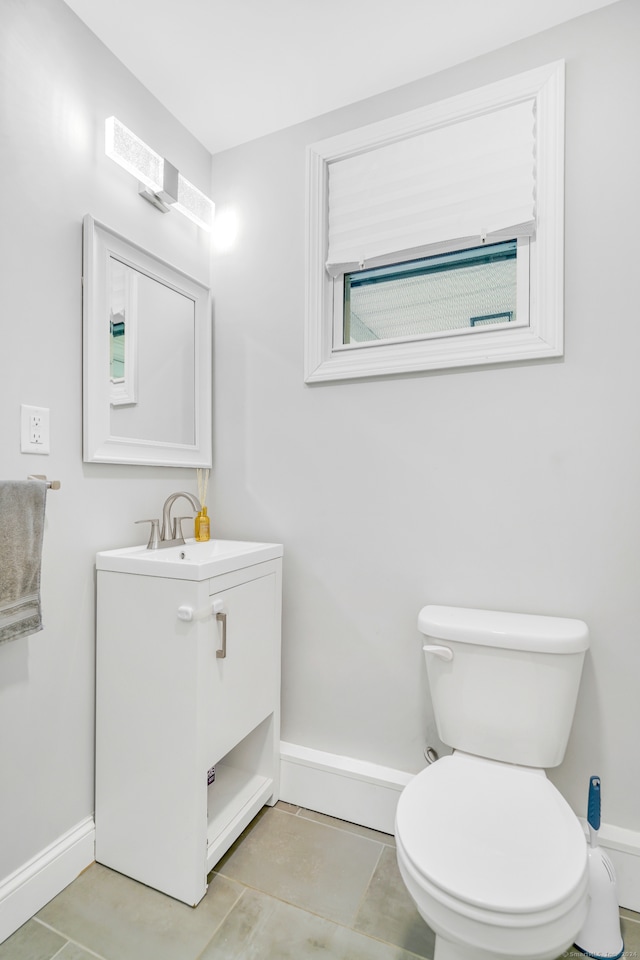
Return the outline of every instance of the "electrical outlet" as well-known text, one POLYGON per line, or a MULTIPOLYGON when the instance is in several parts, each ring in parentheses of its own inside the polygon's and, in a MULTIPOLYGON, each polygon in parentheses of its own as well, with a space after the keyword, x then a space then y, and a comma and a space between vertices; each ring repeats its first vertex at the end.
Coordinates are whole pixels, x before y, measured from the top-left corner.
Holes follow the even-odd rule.
POLYGON ((41 445, 43 441, 42 434, 42 415, 39 413, 31 413, 29 419, 29 440, 30 444, 34 444, 41 445))
POLYGON ((49 409, 22 404, 21 409, 21 453, 50 454, 49 414, 49 409))

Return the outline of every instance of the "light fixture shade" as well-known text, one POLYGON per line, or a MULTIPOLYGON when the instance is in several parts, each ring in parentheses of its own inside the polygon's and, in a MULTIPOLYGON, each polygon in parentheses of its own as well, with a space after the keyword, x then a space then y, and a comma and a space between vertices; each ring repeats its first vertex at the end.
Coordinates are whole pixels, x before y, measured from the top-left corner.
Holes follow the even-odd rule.
POLYGON ((210 199, 180 174, 178 174, 178 189, 177 200, 173 206, 189 219, 205 230, 210 231, 213 219, 214 205, 210 199))
POLYGON ((164 159, 141 140, 114 116, 107 118, 105 125, 105 151, 107 155, 155 193, 163 190, 164 168, 164 159))
POLYGON ((214 205, 209 198, 180 174, 177 168, 154 151, 115 117, 111 116, 105 122, 105 151, 107 155, 131 174, 142 184, 139 193, 147 200, 163 212, 167 212, 172 206, 202 228, 210 232, 212 225, 214 205))

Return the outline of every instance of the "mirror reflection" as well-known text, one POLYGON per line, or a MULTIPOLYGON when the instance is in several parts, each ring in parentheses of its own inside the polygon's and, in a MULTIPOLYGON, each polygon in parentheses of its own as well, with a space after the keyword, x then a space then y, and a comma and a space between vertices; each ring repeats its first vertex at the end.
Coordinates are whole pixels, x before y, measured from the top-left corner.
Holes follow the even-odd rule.
POLYGON ((133 272, 123 264, 111 257, 110 270, 111 281, 109 318, 110 332, 110 353, 109 357, 110 391, 110 401, 112 405, 135 403, 135 374, 132 347, 135 342, 135 291, 130 291, 129 286, 134 280, 133 272), (127 357, 127 346, 130 353, 127 357), (130 330, 131 336, 126 336, 130 330))
POLYGON ((193 299, 123 263, 114 257, 110 257, 110 373, 111 395, 110 429, 114 436, 182 444, 193 444, 195 440, 195 305, 193 299))

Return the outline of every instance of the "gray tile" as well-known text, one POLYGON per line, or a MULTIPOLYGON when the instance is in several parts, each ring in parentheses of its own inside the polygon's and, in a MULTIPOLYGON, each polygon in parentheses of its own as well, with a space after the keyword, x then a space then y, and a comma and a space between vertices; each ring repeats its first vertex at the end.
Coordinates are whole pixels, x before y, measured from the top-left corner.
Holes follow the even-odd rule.
POLYGON ((360 836, 366 837, 395 847, 395 838, 392 834, 388 834, 366 827, 310 810, 303 808, 298 808, 298 816, 313 820, 338 829, 342 829, 360 836))
POLYGON ((396 947, 376 941, 332 922, 321 918, 253 890, 247 890, 231 912, 199 960, 414 960, 411 955, 396 947))
POLYGON ((62 950, 60 953, 55 955, 55 960, 95 960, 99 956, 94 952, 88 952, 76 944, 69 942, 62 950))
POLYGON ((368 885, 382 848, 380 844, 345 831, 330 829, 319 823, 275 809, 268 809, 231 849, 215 868, 223 875, 329 919, 348 924, 353 921, 361 899, 368 885))
MULTIPOLYGON (((623 914, 621 921, 625 952, 624 956, 629 958, 640 957, 640 923, 631 919, 623 914)), ((629 915, 632 912, 628 911, 629 915)))
POLYGON ((241 888, 226 878, 214 876, 205 897, 196 908, 181 903, 97 864, 93 865, 40 911, 38 917, 68 938, 109 960, 194 960, 206 945, 241 893, 241 888))
POLYGON ((385 847, 355 921, 354 928, 363 933, 389 942, 430 960, 434 956, 435 935, 419 914, 406 889, 398 868, 395 849, 389 847, 385 847))
POLYGON ((283 801, 277 801, 274 808, 278 809, 283 810, 287 812, 295 814, 301 809, 299 806, 283 801))
POLYGON ((42 925, 35 920, 31 919, 0 945, 0 960, 51 960, 66 942, 66 938, 42 925))

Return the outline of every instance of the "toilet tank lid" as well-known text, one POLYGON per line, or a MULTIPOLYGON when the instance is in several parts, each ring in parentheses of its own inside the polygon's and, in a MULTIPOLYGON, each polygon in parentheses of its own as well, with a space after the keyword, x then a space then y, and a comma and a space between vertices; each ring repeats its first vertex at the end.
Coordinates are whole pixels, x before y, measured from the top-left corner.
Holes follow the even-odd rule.
POLYGON ((422 607, 418 617, 418 628, 421 633, 437 639, 464 642, 507 649, 522 650, 545 653, 571 654, 586 651, 589 645, 588 626, 581 620, 555 617, 433 605, 422 607))

